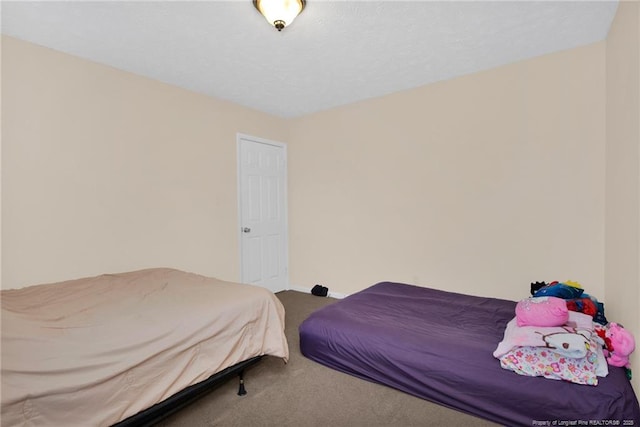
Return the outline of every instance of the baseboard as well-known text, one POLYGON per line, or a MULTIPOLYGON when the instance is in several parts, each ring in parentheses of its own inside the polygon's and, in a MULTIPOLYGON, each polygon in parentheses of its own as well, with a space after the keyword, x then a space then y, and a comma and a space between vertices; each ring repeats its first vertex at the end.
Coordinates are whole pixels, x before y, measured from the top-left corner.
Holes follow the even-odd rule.
MULTIPOLYGON (((289 290, 310 294, 311 292, 311 288, 300 287, 296 286, 291 286, 290 285, 289 290)), ((329 290, 328 295, 326 296, 337 299, 342 299, 349 295, 346 295, 341 293, 333 292, 329 290)))

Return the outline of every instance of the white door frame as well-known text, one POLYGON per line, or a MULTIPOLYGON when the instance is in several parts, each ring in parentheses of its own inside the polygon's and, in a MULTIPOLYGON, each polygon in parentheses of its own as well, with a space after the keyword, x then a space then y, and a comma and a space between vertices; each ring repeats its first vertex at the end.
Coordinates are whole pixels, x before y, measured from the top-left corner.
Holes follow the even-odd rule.
POLYGON ((242 165, 241 164, 241 152, 240 145, 242 140, 258 143, 276 146, 283 149, 283 153, 285 166, 284 171, 284 188, 282 196, 284 199, 284 237, 284 247, 285 277, 284 290, 289 290, 289 262, 288 239, 288 174, 287 151, 287 144, 241 133, 237 133, 236 138, 237 164, 237 203, 238 209, 237 214, 238 220, 237 233, 239 245, 240 275, 240 282, 245 283, 244 271, 243 246, 243 233, 242 229, 243 225, 242 211, 241 178, 242 165))

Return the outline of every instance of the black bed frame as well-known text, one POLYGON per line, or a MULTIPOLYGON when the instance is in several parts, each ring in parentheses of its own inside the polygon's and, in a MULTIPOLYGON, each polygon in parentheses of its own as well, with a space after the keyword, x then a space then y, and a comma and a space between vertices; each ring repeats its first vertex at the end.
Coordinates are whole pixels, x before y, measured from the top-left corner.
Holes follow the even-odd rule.
POLYGON ((245 369, 257 363, 264 356, 256 356, 225 369, 211 376, 207 379, 201 382, 188 387, 163 401, 156 404, 149 408, 113 425, 113 427, 143 427, 152 426, 172 414, 181 409, 228 380, 235 375, 239 375, 239 386, 238 395, 242 396, 246 393, 243 376, 245 369))

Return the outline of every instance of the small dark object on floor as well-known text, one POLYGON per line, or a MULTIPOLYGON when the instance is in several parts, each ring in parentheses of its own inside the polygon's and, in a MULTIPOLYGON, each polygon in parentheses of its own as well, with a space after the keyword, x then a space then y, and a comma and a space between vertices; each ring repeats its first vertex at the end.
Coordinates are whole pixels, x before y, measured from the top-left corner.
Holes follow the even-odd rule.
POLYGON ((316 296, 321 296, 326 297, 328 293, 328 288, 317 284, 312 288, 311 293, 316 296))

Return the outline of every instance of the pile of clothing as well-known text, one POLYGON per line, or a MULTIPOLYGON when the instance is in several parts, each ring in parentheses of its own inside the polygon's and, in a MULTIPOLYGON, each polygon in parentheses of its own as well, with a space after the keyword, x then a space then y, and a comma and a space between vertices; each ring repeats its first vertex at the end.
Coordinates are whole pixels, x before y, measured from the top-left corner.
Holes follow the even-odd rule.
POLYGON ((532 297, 539 297, 550 296, 564 299, 569 310, 584 313, 592 316, 593 320, 602 325, 607 325, 608 322, 604 313, 604 305, 594 297, 585 293, 580 284, 574 281, 569 280, 565 282, 560 282, 556 281, 548 283, 544 282, 532 282, 530 290, 532 297))
POLYGON ((635 350, 635 341, 631 333, 618 324, 607 321, 604 312, 604 305, 595 298, 585 293, 579 283, 571 281, 563 282, 531 282, 531 296, 518 302, 515 309, 515 316, 507 325, 503 339, 494 352, 494 357, 499 359, 502 367, 522 375, 537 376, 589 385, 597 385, 597 378, 608 375, 608 366, 624 367, 627 371, 627 377, 631 377, 629 355, 635 350))

